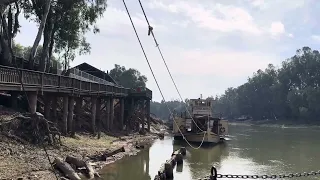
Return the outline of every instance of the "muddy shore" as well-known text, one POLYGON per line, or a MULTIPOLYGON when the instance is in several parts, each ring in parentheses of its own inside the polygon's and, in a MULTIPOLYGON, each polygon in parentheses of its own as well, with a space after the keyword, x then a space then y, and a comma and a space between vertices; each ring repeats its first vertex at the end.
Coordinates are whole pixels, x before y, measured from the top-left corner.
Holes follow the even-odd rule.
MULTIPOLYGON (((76 138, 63 137, 62 140, 63 145, 58 147, 47 147, 47 151, 50 157, 51 163, 56 157, 63 158, 69 155, 82 159, 105 151, 124 147, 125 151, 112 156, 108 157, 106 161, 90 162, 97 171, 107 164, 112 163, 126 156, 136 155, 140 150, 135 147, 136 142, 143 142, 146 146, 159 137, 154 134, 138 135, 140 134, 132 134, 127 136, 123 136, 118 138, 105 135, 102 135, 100 139, 95 138, 85 134, 76 135, 76 138)), ((44 150, 42 147, 31 145, 24 145, 4 136, 0 135, 0 179, 16 179, 20 178, 25 179, 37 179, 50 180, 56 179, 44 150)), ((82 176, 84 180, 87 178, 82 176)))
MULTIPOLYGON (((73 137, 69 137, 61 136, 61 145, 51 146, 46 146, 45 148, 50 158, 50 161, 53 162, 55 158, 60 158, 64 159, 68 156, 73 156, 80 159, 88 160, 95 170, 98 171, 107 164, 112 163, 126 156, 136 155, 140 150, 136 145, 137 143, 146 146, 152 143, 155 139, 159 138, 158 133, 166 131, 166 126, 160 123, 155 122, 151 124, 151 132, 144 135, 137 133, 125 135, 115 135, 113 136, 102 133, 101 134, 100 138, 94 137, 89 133, 78 133, 73 137), (123 146, 126 152, 121 152, 109 157, 104 161, 96 161, 93 159, 87 157, 92 157, 95 155, 101 155, 101 153, 110 152, 123 146)), ((2 125, 8 122, 14 122, 19 113, 13 111, 0 109, 0 179, 31 179, 54 180, 56 179, 55 175, 62 176, 56 169, 54 172, 42 145, 36 145, 29 143, 26 141, 22 142, 8 136, 8 129, 4 130, 2 125)), ((81 179, 86 179, 84 176, 79 173, 81 179)))

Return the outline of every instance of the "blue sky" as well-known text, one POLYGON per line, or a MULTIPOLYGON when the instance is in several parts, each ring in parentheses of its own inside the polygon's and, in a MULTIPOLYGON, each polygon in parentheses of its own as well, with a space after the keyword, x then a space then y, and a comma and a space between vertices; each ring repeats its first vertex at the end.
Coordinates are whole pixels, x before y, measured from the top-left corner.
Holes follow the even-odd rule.
MULTIPOLYGON (((265 69, 269 63, 279 66, 283 60, 292 56, 298 48, 305 46, 317 49, 320 42, 320 30, 317 18, 319 16, 320 4, 315 0, 142 0, 143 4, 163 53, 169 67, 181 93, 184 98, 197 98, 201 94, 205 96, 222 94, 227 87, 236 87, 246 82, 247 78, 259 69, 265 69)), ((73 66, 83 62, 87 62, 103 70, 110 70, 117 64, 137 69, 148 78, 147 87, 153 90, 154 100, 160 101, 161 97, 141 50, 124 8, 122 0, 108 0, 108 7, 103 17, 99 20, 98 25, 101 31, 99 35, 88 34, 87 37, 92 47, 91 54, 77 57, 71 65, 73 66)), ((138 0, 126 0, 128 7, 157 78, 167 100, 180 98, 172 83, 151 36, 147 36, 148 27, 140 8, 138 0)), ((37 25, 21 18, 21 31, 15 40, 25 46, 31 46, 37 32, 37 25)))

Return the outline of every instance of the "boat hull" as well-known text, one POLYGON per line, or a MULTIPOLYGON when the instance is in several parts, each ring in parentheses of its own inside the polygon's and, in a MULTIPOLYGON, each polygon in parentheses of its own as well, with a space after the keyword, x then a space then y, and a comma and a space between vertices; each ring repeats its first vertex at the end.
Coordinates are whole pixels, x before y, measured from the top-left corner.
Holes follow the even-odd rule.
MULTIPOLYGON (((205 138, 204 136, 204 132, 200 132, 202 133, 185 133, 184 135, 187 141, 193 143, 201 143, 203 139, 203 143, 206 144, 216 144, 220 142, 221 142, 221 140, 220 136, 216 134, 211 132, 205 133, 205 138)), ((183 136, 180 134, 174 134, 174 140, 183 140, 183 136)))
POLYGON ((220 142, 220 138, 219 135, 218 135, 214 133, 208 132, 209 133, 202 132, 201 133, 197 133, 187 134, 185 136, 188 141, 194 143, 201 143, 203 139, 203 142, 209 144, 207 143, 214 144, 218 143, 220 142), (205 133, 205 135, 203 134, 205 133))
POLYGON ((183 140, 183 138, 181 134, 174 134, 173 138, 174 136, 174 140, 183 140))

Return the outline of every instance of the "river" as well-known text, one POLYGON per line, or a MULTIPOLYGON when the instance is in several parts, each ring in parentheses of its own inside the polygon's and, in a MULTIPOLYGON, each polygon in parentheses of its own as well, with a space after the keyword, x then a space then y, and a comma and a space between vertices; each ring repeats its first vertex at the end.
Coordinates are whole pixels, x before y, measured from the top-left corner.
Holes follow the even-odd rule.
MULTIPOLYGON (((237 174, 246 175, 281 174, 303 172, 316 171, 320 170, 320 129, 308 127, 270 127, 234 126, 229 126, 230 140, 222 144, 209 148, 204 148, 196 150, 185 145, 187 149, 187 154, 185 158, 183 166, 174 170, 174 175, 176 180, 189 180, 201 178, 209 174, 211 166, 214 165, 217 169, 219 174, 237 174)), ((108 180, 148 180, 153 179, 162 163, 169 158, 173 150, 181 146, 177 145, 173 145, 173 141, 171 137, 165 137, 165 140, 156 140, 151 147, 144 150, 136 156, 128 157, 107 166, 103 169, 102 174, 103 179, 108 180)), ((290 178, 303 180, 320 179, 319 175, 299 178, 290 178)))

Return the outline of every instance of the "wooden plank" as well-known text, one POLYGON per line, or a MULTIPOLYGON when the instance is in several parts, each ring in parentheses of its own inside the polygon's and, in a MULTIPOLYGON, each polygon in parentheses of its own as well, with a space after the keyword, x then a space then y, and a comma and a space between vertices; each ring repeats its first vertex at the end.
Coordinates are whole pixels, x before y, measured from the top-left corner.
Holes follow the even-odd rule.
POLYGON ((67 76, 60 75, 24 69, 19 69, 12 67, 4 66, 0 65, 0 90, 5 91, 23 91, 20 82, 19 73, 23 74, 23 80, 24 86, 26 91, 37 91, 42 90, 45 92, 49 92, 70 93, 80 95, 85 95, 89 96, 94 95, 110 96, 112 95, 118 97, 133 96, 143 98, 152 98, 152 91, 146 88, 146 91, 140 92, 133 92, 129 89, 116 85, 108 85, 91 82, 84 81, 67 76), (151 91, 151 96, 149 95, 151 91))

